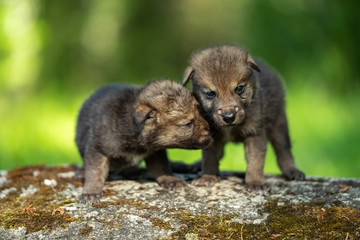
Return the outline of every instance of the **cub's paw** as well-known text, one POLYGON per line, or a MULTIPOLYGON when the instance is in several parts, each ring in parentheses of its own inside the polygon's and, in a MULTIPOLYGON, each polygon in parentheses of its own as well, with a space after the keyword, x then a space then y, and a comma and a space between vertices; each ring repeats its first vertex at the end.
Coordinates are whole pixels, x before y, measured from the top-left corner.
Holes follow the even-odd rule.
POLYGON ((253 194, 255 194, 266 195, 270 193, 270 186, 266 184, 256 184, 246 183, 245 186, 247 190, 253 194))
POLYGON ((89 204, 98 203, 103 195, 103 193, 101 192, 99 193, 85 193, 81 194, 80 199, 79 197, 79 201, 80 203, 89 204))
POLYGON ((295 180, 300 181, 305 180, 305 174, 301 171, 296 168, 291 168, 289 169, 288 169, 283 172, 283 176, 288 180, 295 180))
POLYGON ((179 178, 172 176, 166 175, 162 175, 164 176, 157 177, 156 179, 159 184, 159 185, 163 187, 171 190, 178 189, 182 189, 186 187, 186 182, 182 180, 179 178))
POLYGON ((213 186, 220 178, 218 176, 214 175, 203 174, 200 178, 198 178, 192 181, 192 184, 196 186, 213 186))

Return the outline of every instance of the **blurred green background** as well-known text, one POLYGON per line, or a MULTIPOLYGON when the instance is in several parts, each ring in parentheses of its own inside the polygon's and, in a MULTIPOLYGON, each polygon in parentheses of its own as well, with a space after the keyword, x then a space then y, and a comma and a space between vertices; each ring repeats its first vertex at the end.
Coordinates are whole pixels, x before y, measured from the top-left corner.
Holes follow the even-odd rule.
MULTIPOLYGON (((131 0, 78 0, 47 1, 43 0, 0 0, 0 170, 31 164, 50 164, 81 163, 74 141, 75 120, 81 104, 97 87, 110 82, 123 82, 141 85, 152 79, 167 77, 180 82, 192 52, 210 46, 222 44, 237 44, 245 46, 252 54, 264 60, 281 74, 287 87, 287 109, 294 154, 298 166, 309 175, 352 177, 360 177, 360 81, 360 52, 359 1, 307 0, 244 0, 240 1, 230 0, 135 1, 131 0)), ((243 145, 228 144, 220 166, 222 170, 245 170, 243 145)), ((169 156, 173 160, 183 160, 189 163, 200 158, 200 151, 170 150, 169 156)), ((264 170, 269 173, 280 173, 270 146, 264 170)))

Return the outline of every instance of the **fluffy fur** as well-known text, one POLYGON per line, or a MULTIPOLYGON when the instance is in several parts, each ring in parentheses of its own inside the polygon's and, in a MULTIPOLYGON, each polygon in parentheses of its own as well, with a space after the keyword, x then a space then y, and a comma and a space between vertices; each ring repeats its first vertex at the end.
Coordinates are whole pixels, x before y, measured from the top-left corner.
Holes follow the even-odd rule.
MULTIPOLYGON (((305 174, 296 168, 292 154, 285 109, 284 91, 279 77, 264 64, 258 60, 254 60, 246 50, 237 46, 221 46, 203 50, 193 55, 190 66, 185 70, 183 85, 192 80, 194 94, 200 104, 201 114, 207 119, 214 133, 214 143, 208 148, 203 150, 202 157, 202 163, 203 175, 198 179, 194 180, 194 185, 212 185, 217 181, 219 174, 219 160, 223 157, 224 145, 228 142, 243 142, 245 147, 245 156, 247 163, 245 182, 251 189, 262 189, 265 181, 263 172, 265 155, 267 148, 267 142, 270 141, 276 153, 278 165, 286 178, 293 180, 304 180, 305 174)), ((235 161, 238 156, 233 156, 235 161)))
POLYGON ((212 140, 208 123, 199 115, 197 102, 188 89, 173 81, 164 80, 152 82, 142 88, 117 84, 105 86, 99 89, 85 101, 79 113, 76 131, 76 143, 84 164, 84 175, 85 179, 83 192, 80 198, 80 202, 89 203, 97 202, 101 197, 104 184, 110 168, 121 169, 136 165, 141 161, 145 160, 147 169, 152 173, 161 186, 172 189, 185 187, 185 182, 173 176, 170 168, 165 149, 170 148, 177 148, 194 149, 208 147, 212 140))

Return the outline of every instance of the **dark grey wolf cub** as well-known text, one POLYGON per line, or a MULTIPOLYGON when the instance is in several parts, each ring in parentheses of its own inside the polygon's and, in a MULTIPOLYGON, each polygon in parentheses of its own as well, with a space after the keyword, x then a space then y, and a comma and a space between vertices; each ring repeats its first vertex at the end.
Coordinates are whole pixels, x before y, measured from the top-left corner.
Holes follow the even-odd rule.
POLYGON ((76 131, 76 143, 84 164, 84 175, 85 179, 83 192, 80 198, 80 202, 89 203, 98 202, 102 195, 102 190, 109 171, 113 168, 120 169, 136 165, 142 160, 145 160, 147 169, 152 173, 161 186, 172 189, 185 187, 187 183, 172 175, 165 148, 176 148, 193 149, 204 148, 210 145, 213 140, 210 134, 209 124, 199 115, 197 102, 188 89, 175 82, 166 80, 152 82, 141 88, 124 85, 109 85, 99 89, 85 101, 79 113, 76 131))
POLYGON ((202 164, 203 174, 199 179, 194 180, 193 185, 212 185, 217 181, 219 173, 219 161, 223 155, 225 142, 244 142, 247 165, 245 182, 250 188, 258 190, 262 189, 265 181, 263 172, 265 155, 267 148, 268 139, 274 148, 277 158, 277 162, 284 176, 291 180, 304 180, 305 174, 296 168, 293 157, 290 151, 291 147, 285 110, 284 91, 280 80, 272 71, 259 61, 255 61, 245 49, 235 46, 221 46, 203 50, 193 55, 190 66, 185 72, 183 85, 192 80, 194 94, 200 104, 200 111, 210 124, 211 128, 215 130, 214 142, 210 147, 203 150, 202 164))

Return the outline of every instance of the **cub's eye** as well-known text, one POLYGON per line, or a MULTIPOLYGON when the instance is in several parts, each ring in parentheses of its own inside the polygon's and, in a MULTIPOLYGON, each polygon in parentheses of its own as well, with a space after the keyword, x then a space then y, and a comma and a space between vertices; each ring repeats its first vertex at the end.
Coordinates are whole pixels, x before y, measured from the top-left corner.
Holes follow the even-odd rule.
POLYGON ((208 99, 212 99, 215 98, 216 94, 214 91, 209 91, 204 93, 205 95, 208 99))
POLYGON ((194 121, 193 119, 191 120, 187 123, 182 126, 184 126, 188 127, 192 126, 192 125, 194 121))
POLYGON ((235 92, 238 94, 240 94, 244 91, 245 87, 241 85, 235 88, 235 92))

